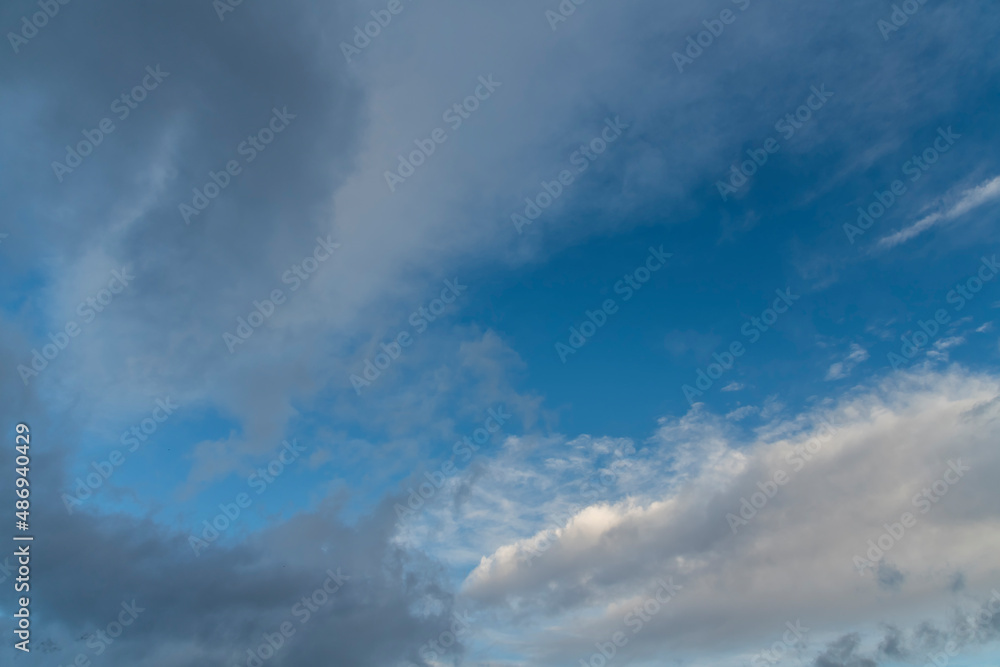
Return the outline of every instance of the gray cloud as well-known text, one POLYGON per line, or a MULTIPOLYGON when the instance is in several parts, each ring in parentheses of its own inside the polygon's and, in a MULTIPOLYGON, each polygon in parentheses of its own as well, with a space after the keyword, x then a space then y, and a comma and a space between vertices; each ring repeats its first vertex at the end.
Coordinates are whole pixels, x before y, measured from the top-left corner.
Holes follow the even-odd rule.
POLYGON ((878 663, 871 659, 857 654, 860 643, 860 637, 856 634, 848 634, 831 643, 821 655, 817 657, 814 663, 815 667, 877 667, 878 663))
MULTIPOLYGON (((451 1, 413 6, 349 68, 337 47, 370 6, 301 0, 273 5, 246 2, 220 22, 209 2, 180 1, 154 4, 70 3, 20 54, 4 54, 2 83, 5 163, 0 195, 7 204, 2 285, 39 284, 38 292, 1 313, 4 415, 7 422, 33 416, 33 428, 54 447, 39 458, 39 480, 52 496, 37 509, 40 530, 54 537, 39 553, 40 611, 67 656, 126 598, 140 599, 150 615, 116 646, 108 664, 191 665, 225 660, 283 617, 299 592, 312 590, 329 565, 343 566, 356 582, 277 659, 294 665, 326 664, 332 654, 351 664, 385 664, 440 630, 452 603, 437 562, 391 545, 387 504, 353 528, 342 524, 332 501, 235 546, 192 558, 182 536, 146 517, 66 515, 56 499, 85 425, 110 437, 148 408, 148 398, 168 393, 193 410, 214 410, 241 425, 237 436, 217 442, 175 444, 191 461, 190 475, 176 484, 192 494, 270 449, 303 409, 327 410, 347 424, 377 424, 397 408, 393 437, 403 440, 411 423, 438 434, 455 431, 444 398, 467 393, 462 416, 513 392, 503 373, 512 358, 489 333, 448 330, 418 360, 460 359, 444 372, 418 371, 367 402, 355 401, 344 377, 445 275, 531 263, 591 235, 696 213, 698 206, 678 201, 693 188, 705 189, 813 83, 828 82, 840 106, 786 148, 791 157, 821 147, 829 153, 831 187, 851 169, 871 166, 870 135, 892 147, 949 109, 958 91, 953 72, 973 46, 996 35, 996 17, 970 1, 926 8, 909 30, 923 38, 872 51, 876 13, 862 0, 834 4, 759 3, 696 66, 679 78, 669 56, 706 17, 703 3, 585 4, 567 26, 552 34, 538 5, 525 0, 486 6, 451 1), (617 151, 595 167, 594 186, 575 191, 565 217, 534 225, 537 234, 516 242, 508 216, 610 114, 619 114, 635 127, 617 151), (440 123, 440 113, 490 71, 504 83, 497 95, 398 195, 389 197, 381 174, 412 141, 440 123), (27 391, 11 372, 45 336, 75 316, 75 307, 123 264, 133 264, 138 279, 27 391), (316 237, 331 234, 345 248, 236 353, 229 355, 220 336, 281 282, 282 272, 311 253, 316 237), (298 116, 189 226, 177 212, 267 119, 276 106, 298 116), (50 164, 110 113, 109 104, 158 64, 171 74, 60 184, 50 164), (413 611, 429 599, 437 611, 425 618, 413 611)), ((705 528, 706 517, 750 490, 748 470, 741 484, 716 493, 712 484, 674 520, 666 514, 616 526, 596 549, 621 571, 587 556, 498 586, 485 597, 496 603, 506 592, 539 593, 534 603, 556 613, 624 593, 650 569, 642 554, 675 543, 694 553, 731 549, 725 525, 705 528), (593 577, 595 596, 569 575, 593 577), (548 575, 558 584, 549 592, 535 586, 548 575)), ((695 641, 707 641, 705 610, 693 609, 691 619, 677 626, 695 641)), ((0 25, 15 27, 34 2, 18 2, 0 9, 0 25)), ((397 467, 420 460, 427 445, 405 443, 397 467)), ((969 502, 953 515, 991 519, 991 508, 969 502)), ((517 396, 522 413, 539 419, 539 398, 517 396)), ((476 495, 467 488, 449 511, 464 512, 476 495)), ((727 433, 722 426, 696 432, 714 444, 727 433)), ((802 514, 779 503, 776 514, 791 521, 802 514)), ((830 654, 829 660, 854 659, 851 647, 830 654)), ((768 632, 763 619, 745 634, 768 632)), ((995 54, 980 65, 995 72, 995 54)))
MULTIPOLYGON (((726 420, 694 412, 676 423, 666 422, 657 436, 658 447, 628 462, 635 471, 610 497, 585 501, 567 518, 553 522, 527 520, 539 505, 554 509, 568 502, 558 486, 505 487, 502 497, 509 517, 515 497, 524 502, 521 528, 502 531, 508 537, 470 573, 462 592, 485 608, 509 613, 511 618, 558 618, 567 627, 587 626, 585 633, 532 638, 532 646, 543 656, 559 647, 586 645, 588 637, 609 635, 627 611, 637 589, 654 576, 672 576, 685 586, 685 593, 652 622, 657 632, 640 635, 628 647, 635 657, 668 649, 680 655, 701 650, 733 650, 811 609, 809 624, 817 634, 896 619, 921 610, 928 617, 950 607, 956 569, 975 591, 997 585, 987 548, 969 540, 995 540, 989 511, 975 499, 988 495, 997 460, 988 442, 996 416, 981 406, 994 404, 996 381, 959 375, 897 377, 877 389, 861 390, 815 415, 775 420, 757 431, 757 440, 745 443, 726 420), (910 501, 935 481, 956 457, 976 462, 974 469, 924 514, 910 501), (864 576, 857 574, 855 556, 862 555, 907 510, 919 517, 864 576), (679 479, 664 471, 677 468, 677 454, 691 443, 697 447, 689 474, 679 479), (906 430, 907 449, 896 454, 876 443, 899 440, 898 429, 906 430), (947 544, 965 543, 965 556, 957 559, 947 544), (948 561, 952 570, 946 574, 930 564, 948 561), (777 470, 788 476, 784 485, 773 484, 777 470), (837 427, 832 432, 817 419, 821 415, 837 427), (675 479, 674 486, 664 493, 662 479, 675 479), (740 509, 748 497, 761 508, 740 509), (738 597, 731 594, 731 582, 740 582, 738 597), (524 556, 540 549, 543 553, 527 561, 524 556)), ((500 495, 490 486, 466 502, 466 516, 483 516, 500 495)), ((517 479, 522 464, 512 452, 494 465, 514 468, 497 479, 517 479)), ((492 527, 483 529, 494 545, 498 539, 492 527)), ((849 652, 828 655, 848 661, 849 652)))
MULTIPOLYGON (((362 665, 379 665, 404 658, 423 665, 418 648, 450 626, 453 600, 439 566, 414 551, 405 552, 389 543, 395 519, 388 502, 350 528, 337 517, 341 508, 332 501, 279 525, 267 528, 235 547, 216 544, 195 557, 186 536, 163 528, 147 519, 79 513, 68 516, 54 495, 33 506, 33 528, 42 538, 34 544, 32 567, 32 612, 36 622, 33 647, 45 644, 50 650, 17 657, 17 664, 69 663, 81 652, 96 661, 98 653, 94 634, 116 620, 122 603, 135 604, 144 611, 101 658, 102 663, 184 667, 213 662, 219 664, 245 664, 247 648, 257 648, 287 620, 296 630, 269 665, 321 665, 333 660, 362 665), (329 570, 348 576, 347 582, 307 618, 296 604, 322 586, 329 570)), ((41 456, 35 463, 35 485, 42 489, 53 482, 50 456, 41 456)), ((32 430, 38 440, 54 433, 37 423, 32 430)), ((9 617, 1 625, 8 636, 13 631, 9 617)))

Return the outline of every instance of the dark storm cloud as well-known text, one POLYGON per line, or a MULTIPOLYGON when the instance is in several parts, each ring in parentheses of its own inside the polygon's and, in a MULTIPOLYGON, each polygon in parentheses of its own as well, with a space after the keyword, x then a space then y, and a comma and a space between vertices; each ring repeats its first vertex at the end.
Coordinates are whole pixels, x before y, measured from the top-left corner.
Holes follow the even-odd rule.
MULTIPOLYGON (((20 380, 8 373, 0 383, 0 417, 8 425, 27 420, 32 432, 32 523, 31 604, 34 631, 30 655, 4 648, 18 665, 68 665, 82 653, 95 664, 182 667, 210 664, 246 664, 246 649, 257 649, 287 621, 296 629, 268 665, 318 666, 330 664, 381 665, 403 658, 422 666, 419 648, 452 626, 453 595, 446 588, 440 567, 414 551, 404 551, 389 543, 396 519, 389 500, 350 527, 337 518, 342 508, 331 500, 284 523, 265 529, 236 547, 216 543, 196 557, 185 534, 179 534, 147 518, 65 511, 57 490, 66 487, 66 454, 77 444, 76 425, 71 421, 38 417, 44 411, 31 392, 19 392, 20 380), (305 622, 294 606, 323 586, 329 571, 347 576, 345 584, 305 622), (141 612, 110 646, 98 639, 132 602, 141 612)), ((0 609, 13 610, 15 593, 9 577, 0 596, 0 609)), ((14 468, 11 448, 0 450, 0 465, 5 471, 14 468)), ((12 636, 11 614, 5 612, 0 632, 12 636)), ((0 495, 12 497, 8 475, 0 479, 0 495)), ((4 338, 0 362, 10 362, 10 342, 4 338)))
MULTIPOLYGON (((52 207, 34 220, 43 230, 60 233, 60 246, 75 248, 85 237, 98 238, 114 225, 107 207, 134 191, 165 154, 174 158, 167 169, 168 193, 125 240, 119 253, 144 266, 146 272, 182 261, 189 270, 211 258, 201 273, 212 273, 230 265, 247 265, 260 257, 253 254, 274 231, 313 233, 309 209, 328 194, 337 171, 336 158, 348 151, 357 128, 359 94, 337 62, 327 59, 320 28, 337 17, 339 4, 296 2, 268 8, 248 4, 220 23, 209 3, 183 1, 170 3, 73 3, 19 57, 7 57, 4 89, 21 95, 21 104, 7 109, 7 123, 23 134, 10 160, 19 166, 5 186, 7 192, 52 197, 52 207), (191 188, 204 186, 209 170, 218 171, 236 155, 237 144, 266 125, 274 107, 285 108, 297 116, 289 132, 270 145, 187 230, 178 212, 178 203, 192 200, 191 188), (117 127, 60 185, 50 163, 64 160, 66 144, 75 144, 104 117, 110 117, 117 127), (142 82, 148 65, 170 74, 121 121, 112 108, 113 100, 142 82), (72 201, 74 208, 57 217, 55 213, 72 201), (213 234, 198 229, 219 228, 213 234)), ((1 23, 11 25, 21 9, 8 5, 1 23)))
MULTIPOLYGON (((219 334, 238 313, 226 305, 268 290, 290 259, 302 259, 329 230, 324 217, 330 193, 344 174, 358 133, 360 92, 345 76, 342 61, 327 46, 322 32, 339 17, 340 4, 295 2, 269 6, 247 3, 220 21, 209 2, 182 1, 153 3, 70 3, 17 54, 4 53, 2 89, 9 100, 2 115, 18 141, 3 141, 7 167, 0 197, 22 203, 11 209, 9 221, 32 233, 18 233, 9 269, 37 275, 42 266, 77 263, 88 248, 100 248, 113 263, 132 263, 137 281, 107 316, 142 339, 126 349, 143 367, 138 376, 155 375, 165 382, 207 373, 220 355, 219 334), (239 160, 243 171, 187 226, 177 210, 231 160, 239 160), (66 144, 76 145, 108 117, 115 127, 60 183, 51 162, 66 162, 66 144), (269 124, 275 109, 296 116, 251 163, 237 146, 269 124), (145 80, 147 89, 125 118, 116 99, 145 80), (183 354, 139 354, 145 350, 185 350, 183 354)), ((186 538, 147 519, 65 512, 56 490, 64 487, 64 455, 80 443, 71 411, 64 422, 47 422, 33 386, 27 390, 13 371, 33 342, 4 335, 3 423, 28 419, 39 444, 33 461, 35 550, 32 593, 38 644, 56 652, 16 656, 18 664, 69 663, 80 651, 97 660, 86 639, 115 619, 123 604, 134 600, 144 612, 100 659, 103 664, 175 665, 230 664, 288 619, 298 630, 269 665, 379 664, 405 657, 417 661, 417 647, 449 625, 450 600, 433 565, 389 545, 392 514, 384 507, 350 528, 336 518, 338 507, 326 505, 229 549, 218 545, 196 558, 186 538), (339 569, 351 578, 307 624, 300 625, 290 610, 339 569), (418 611, 427 599, 436 602, 431 613, 418 611)), ((0 26, 16 26, 35 3, 17 2, 0 12, 0 26)), ((245 400, 279 405, 283 402, 263 386, 245 400)), ((39 304, 28 301, 21 314, 44 324, 39 304)), ((66 373, 73 361, 68 354, 46 374, 66 373)))
MULTIPOLYGON (((18 664, 69 664, 81 653, 106 665, 155 665, 159 667, 185 667, 204 664, 246 664, 246 649, 256 649, 288 622, 295 630, 268 665, 385 664, 402 658, 421 664, 418 648, 452 625, 452 595, 445 590, 441 569, 414 552, 404 552, 389 543, 395 519, 388 503, 350 528, 337 519, 338 507, 332 503, 263 531, 237 547, 216 545, 195 557, 186 536, 168 531, 151 521, 123 516, 67 515, 55 496, 43 496, 33 508, 33 528, 40 537, 33 545, 32 580, 33 646, 49 648, 19 657, 18 664), (98 653, 100 633, 133 603, 140 613, 113 644, 98 653), (340 584, 330 595, 312 596, 329 581, 327 592, 340 584), (312 598, 314 609, 302 603, 303 597, 312 598)), ((45 489, 62 463, 43 455, 36 464, 35 486, 45 489)), ((55 434, 40 423, 32 428, 38 439, 55 434)), ((4 634, 11 635, 10 618, 2 623, 4 634)))
MULTIPOLYGON (((46 373, 66 376, 101 369, 87 384, 126 397, 139 385, 182 386, 198 394, 238 366, 220 337, 272 292, 289 266, 311 255, 318 239, 330 239, 329 198, 347 172, 359 132, 361 94, 325 33, 342 24, 341 3, 292 2, 274 6, 245 4, 220 21, 210 2, 181 1, 156 3, 70 3, 16 55, 5 53, 3 91, 18 103, 6 106, 2 120, 16 138, 3 147, 11 169, 0 186, 0 198, 16 202, 8 221, 21 227, 10 268, 19 274, 42 276, 59 267, 72 267, 77 283, 87 283, 111 267, 130 266, 137 278, 87 335, 90 354, 67 354, 46 373), (104 118, 115 125, 71 173, 54 174, 52 162, 68 164, 66 147, 96 136, 104 118), (195 188, 203 192, 212 179, 229 184, 187 225, 178 207, 196 203, 195 188), (284 125, 259 152, 247 137, 284 125), (239 175, 225 174, 228 162, 238 162, 239 175), (131 91, 145 82, 147 90, 131 99, 131 91)), ((214 397, 227 409, 245 415, 249 449, 274 439, 290 415, 288 386, 308 386, 301 367, 289 363, 265 383, 226 380, 214 397)), ((42 326, 60 325, 76 314, 33 299, 24 303, 19 315, 42 326)), ((33 4, 7 5, 0 24, 12 27, 33 4)), ((29 345, 18 362, 28 361, 29 345)))
POLYGON ((880 587, 889 590, 898 590, 905 580, 905 575, 896 567, 890 563, 884 560, 880 561, 876 573, 876 578, 880 587))
MULTIPOLYGON (((77 426, 72 420, 43 418, 44 409, 32 392, 21 391, 18 377, 5 373, 0 382, 0 419, 8 425, 27 420, 32 432, 31 464, 33 549, 30 597, 34 631, 30 655, 3 648, 16 665, 68 665, 82 653, 97 666, 191 667, 207 664, 246 664, 246 649, 255 649, 287 621, 297 630, 267 664, 315 666, 331 664, 380 665, 404 658, 421 665, 419 647, 451 626, 452 596, 445 588, 439 567, 416 552, 405 552, 389 544, 395 518, 388 502, 350 527, 337 518, 340 507, 331 502, 261 532, 236 547, 216 543, 196 557, 185 535, 168 530, 151 520, 123 515, 66 514, 57 490, 66 486, 66 456, 77 443, 77 426), (297 603, 323 586, 328 570, 346 575, 347 581, 306 622, 293 611, 297 603), (110 646, 97 638, 134 602, 139 615, 110 646)), ((0 362, 9 365, 20 340, 11 341, 6 329, 0 328, 0 362)), ((14 606, 12 576, 4 584, 0 607, 8 612, 14 606)), ((12 448, 0 449, 0 467, 13 469, 12 448)), ((8 475, 0 479, 0 496, 12 497, 8 475)), ((11 617, 5 612, 0 632, 12 637, 11 617)))
POLYGON ((850 634, 842 637, 827 646, 826 650, 817 657, 814 663, 814 667, 876 667, 877 663, 872 659, 858 654, 861 638, 856 634, 850 634))

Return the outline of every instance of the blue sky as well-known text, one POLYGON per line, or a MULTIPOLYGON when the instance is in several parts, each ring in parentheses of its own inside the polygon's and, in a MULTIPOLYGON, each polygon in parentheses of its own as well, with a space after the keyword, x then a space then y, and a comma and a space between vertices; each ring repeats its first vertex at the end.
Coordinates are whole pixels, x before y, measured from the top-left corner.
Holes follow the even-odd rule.
MULTIPOLYGON (((994 238, 1000 207, 1000 70, 997 8, 981 2, 764 3, 757 0, 607 3, 293 2, 282 4, 178 1, 161 7, 15 1, 0 11, 9 49, 3 57, 0 256, 3 423, 32 427, 33 651, 5 647, 10 664, 201 665, 655 665, 994 665, 1000 633, 997 511, 1000 279, 994 238), (144 609, 113 641, 98 640, 131 601, 144 609)), ((4 584, 5 635, 18 600, 4 584)))

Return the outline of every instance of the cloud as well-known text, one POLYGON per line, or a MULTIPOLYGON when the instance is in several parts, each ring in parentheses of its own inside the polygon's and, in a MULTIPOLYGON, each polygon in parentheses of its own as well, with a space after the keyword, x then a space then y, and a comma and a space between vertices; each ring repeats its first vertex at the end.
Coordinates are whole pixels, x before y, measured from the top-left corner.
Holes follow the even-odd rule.
MULTIPOLYGON (((246 536, 239 525, 195 556, 187 535, 143 517, 82 511, 67 515, 57 492, 33 495, 32 524, 45 538, 46 548, 35 551, 32 560, 32 615, 46 620, 33 628, 32 646, 46 649, 32 652, 25 664, 72 664, 81 652, 92 660, 101 643, 87 638, 117 619, 122 603, 135 604, 143 610, 100 659, 104 664, 143 667, 193 667, 200 664, 246 664, 248 649, 256 649, 286 621, 296 630, 268 663, 277 666, 337 663, 376 666, 404 660, 423 665, 418 649, 451 625, 454 600, 439 566, 415 551, 406 552, 391 542, 395 519, 389 500, 348 526, 340 517, 344 507, 334 499, 325 499, 314 509, 246 536), (326 582, 329 570, 347 576, 346 583, 305 617, 301 602, 326 582)), ((42 488, 62 489, 63 450, 32 448, 32 482, 42 488)), ((31 421, 32 435, 70 438, 65 426, 39 417, 31 421)), ((16 400, 4 404, 4 419, 26 407, 16 400)), ((11 636, 14 627, 11 614, 3 614, 0 631, 11 636)), ((452 646, 448 654, 459 655, 462 646, 452 646)))
POLYGON ((755 406, 743 406, 726 414, 725 417, 727 420, 740 421, 754 414, 758 414, 761 410, 755 406))
MULTIPOLYGON (((738 652, 788 619, 808 613, 819 632, 907 617, 915 611, 938 616, 948 605, 954 571, 961 571, 970 589, 987 590, 998 583, 991 553, 1000 545, 999 511, 979 502, 1000 472, 1000 455, 992 444, 1000 433, 1000 385, 995 377, 974 375, 955 369, 943 374, 894 375, 871 389, 852 391, 828 407, 766 424, 752 441, 744 442, 720 420, 697 409, 676 423, 665 423, 654 439, 656 452, 630 459, 628 492, 585 504, 566 519, 498 546, 475 567, 463 584, 463 595, 489 609, 545 619, 567 630, 557 637, 536 636, 526 640, 539 660, 571 645, 582 649, 591 637, 612 633, 621 620, 622 606, 649 578, 673 576, 686 591, 652 622, 653 630, 629 645, 635 657, 670 650, 680 657, 707 650, 738 652), (907 510, 919 516, 917 526, 900 539, 876 574, 859 575, 853 559, 907 510), (924 515, 910 501, 959 459, 973 469, 924 515), (780 470, 791 477, 744 525, 728 520, 780 470), (685 471, 667 490, 642 483, 642 478, 663 479, 664 468, 685 471), (803 455, 823 443, 807 462, 803 455), (906 441, 906 448, 884 445, 906 441), (527 558, 545 545, 541 555, 527 558)), ((489 505, 488 490, 469 503, 481 515, 489 505)), ((537 507, 550 492, 534 492, 530 503, 537 507)), ((506 495, 509 511, 520 489, 506 495)))
POLYGON ((901 571, 886 560, 881 560, 878 565, 875 575, 879 585, 885 589, 894 590, 899 588, 905 579, 904 575, 901 571))
POLYGON ((877 246, 884 249, 892 248, 913 238, 936 225, 942 222, 953 220, 967 213, 1000 197, 1000 175, 973 188, 965 190, 957 196, 957 201, 941 211, 929 214, 910 226, 881 239, 877 246))
POLYGON ((967 340, 962 336, 951 336, 934 342, 934 346, 936 350, 945 350, 964 344, 967 340))
POLYGON ((693 354, 697 359, 706 358, 716 350, 723 341, 722 337, 716 334, 708 334, 692 330, 669 332, 664 338, 664 344, 667 351, 673 356, 682 358, 693 354))
POLYGON ((869 354, 866 350, 856 343, 852 343, 850 349, 851 350, 847 357, 842 361, 833 363, 828 370, 825 380, 836 380, 844 378, 848 376, 857 364, 861 363, 869 358, 869 354))
POLYGON ((947 362, 949 358, 949 349, 962 345, 966 342, 965 336, 950 336, 945 338, 935 341, 932 349, 927 352, 928 357, 937 361, 942 361, 947 362))
POLYGON ((743 389, 745 385, 736 381, 731 382, 721 389, 721 391, 726 392, 732 392, 739 391, 743 389))
MULTIPOLYGON (((163 6, 105 9, 106 2, 81 6, 51 22, 4 79, 5 92, 24 101, 3 117, 13 139, 4 151, 21 167, 0 185, 0 193, 38 234, 9 233, 23 245, 10 258, 10 273, 44 281, 45 294, 25 302, 17 323, 34 332, 66 321, 86 286, 122 261, 135 263, 138 279, 127 297, 101 317, 82 345, 38 382, 50 396, 64 392, 109 423, 128 423, 150 397, 169 392, 187 405, 224 414, 238 425, 232 439, 209 438, 189 454, 192 493, 267 452, 301 416, 302 402, 321 395, 337 416, 374 421, 376 412, 343 380, 428 297, 429 286, 460 268, 524 267, 585 239, 643 223, 629 213, 691 205, 689 195, 725 171, 719 149, 737 157, 748 137, 764 137, 760 118, 778 119, 801 103, 815 77, 792 69, 784 86, 761 99, 756 93, 774 77, 772 64, 813 57, 819 25, 852 52, 863 53, 869 38, 856 32, 857 17, 870 11, 864 1, 786 12, 791 2, 748 10, 712 53, 724 62, 746 61, 743 78, 702 61, 672 84, 672 53, 705 18, 699 2, 638 3, 625 9, 590 5, 554 34, 537 6, 524 0, 484 8, 446 1, 440 11, 406 11, 349 65, 338 44, 371 18, 367 6, 294 0, 278 7, 244 4, 221 23, 209 4, 181 0, 163 6), (587 174, 588 181, 560 199, 566 215, 549 215, 522 238, 512 231, 508 212, 566 165, 569 156, 611 116, 619 115, 637 130, 587 174), (108 104, 156 62, 172 74, 64 183, 45 177, 70 140, 108 113, 108 104), (387 191, 384 175, 402 152, 441 123, 441 113, 491 71, 503 85, 395 194, 387 191), (319 235, 343 246, 237 353, 229 355, 221 337, 277 286, 284 272, 307 257, 319 235), (177 212, 268 118, 276 105, 298 116, 189 226, 177 212), (602 54, 592 48, 596 38, 631 45, 602 54), (442 10, 461 30, 439 23, 442 10)), ((782 159, 804 155, 825 141, 831 154, 856 155, 858 147, 844 126, 876 127, 890 143, 911 132, 895 114, 899 104, 911 104, 908 120, 914 126, 939 115, 948 100, 921 96, 898 74, 911 68, 916 47, 904 44, 857 67, 831 72, 830 90, 847 89, 865 117, 824 121, 783 147, 782 159)), ((935 60, 921 69, 928 87, 951 79, 951 70, 935 60)), ((665 343, 670 350, 709 349, 685 332, 665 343)), ((933 33, 943 55, 961 52, 955 40, 933 33)), ((11 26, 21 20, 16 5, 1 10, 11 26)))
MULTIPOLYGON (((763 403, 761 441, 741 441, 732 422, 696 411, 681 420, 664 419, 649 441, 617 437, 509 436, 498 461, 484 458, 448 484, 456 501, 430 508, 419 520, 442 526, 440 546, 419 523, 404 546, 395 538, 391 502, 372 478, 400 480, 493 400, 541 422, 540 398, 514 393, 509 376, 523 367, 497 334, 443 322, 359 400, 346 379, 427 300, 441 279, 530 266, 567 247, 649 222, 651 212, 687 213, 752 140, 769 136, 774 120, 795 109, 817 75, 797 65, 849 53, 857 66, 824 68, 829 85, 852 104, 783 145, 773 176, 820 148, 829 173, 872 143, 865 127, 890 147, 952 108, 954 72, 977 16, 952 13, 916 38, 870 56, 870 2, 755 4, 691 70, 675 77, 670 54, 705 24, 704 5, 691 0, 579 6, 571 22, 553 33, 534 2, 413 4, 349 67, 338 44, 371 19, 371 7, 349 2, 244 3, 220 22, 210 2, 180 0, 157 4, 70 3, 4 71, 4 154, 14 166, 0 184, 11 220, 3 238, 4 285, 17 284, 0 328, 0 357, 11 370, 121 263, 134 263, 138 279, 27 392, 10 372, 0 382, 5 424, 27 417, 50 444, 34 469, 42 494, 34 517, 51 540, 36 564, 45 638, 72 657, 82 632, 93 632, 126 596, 142 599, 151 620, 117 643, 107 664, 171 667, 229 663, 278 623, 330 566, 342 566, 355 580, 273 665, 422 663, 414 648, 440 630, 454 604, 449 579, 485 554, 516 553, 521 540, 550 536, 555 543, 534 568, 552 588, 523 586, 523 566, 510 562, 511 594, 521 597, 526 615, 551 608, 557 637, 565 614, 633 600, 642 575, 666 553, 691 586, 686 641, 712 647, 715 608, 736 629, 735 640, 766 635, 795 598, 764 556, 780 556, 790 580, 802 577, 812 554, 777 554, 766 544, 732 545, 705 512, 754 489, 745 466, 764 465, 771 445, 806 435, 809 420, 773 420, 783 409, 776 397, 763 403), (195 427, 172 437, 175 470, 154 469, 146 479, 181 486, 207 505, 235 470, 271 453, 286 432, 303 426, 331 432, 311 462, 348 480, 377 506, 352 517, 320 488, 302 490, 313 506, 194 558, 178 525, 200 509, 139 489, 149 516, 107 511, 67 516, 57 498, 87 447, 108 448, 155 396, 173 395, 195 427), (634 131, 601 162, 524 239, 512 234, 509 212, 565 167, 568 156, 613 114, 634 123, 634 131), (504 85, 397 193, 387 192, 383 172, 441 121, 441 113, 491 71, 504 85), (157 63, 171 76, 61 184, 50 165, 107 114, 109 103, 157 63), (187 226, 178 211, 273 113, 286 105, 297 119, 187 226), (278 286, 292 298, 231 355, 221 338, 278 286), (292 293, 282 274, 309 256, 318 236, 340 242, 343 250, 292 293), (725 608, 720 591, 731 574, 751 594, 725 608), (385 462, 352 477, 343 466, 376 459, 385 462), (219 433, 202 433, 203 417, 227 423, 219 433), (546 559, 571 553, 561 574, 546 559), (917 61, 923 87, 908 76, 917 61)), ((799 509, 774 502, 790 529, 759 518, 785 545, 791 528, 814 537, 799 509)), ((807 480, 862 516, 845 492, 843 476, 807 480)), ((483 565, 469 589, 487 604, 498 573, 483 565)), ((855 609, 824 588, 815 599, 832 603, 830 626, 855 609)), ((927 572, 902 559, 900 596, 927 572)), ((708 349, 686 333, 665 344, 674 351, 708 349)), ((0 11, 5 26, 19 26, 23 8, 8 2, 0 11)), ((845 420, 870 433, 863 402, 845 420)), ((964 553, 970 585, 981 583, 982 570, 964 553)), ((971 425, 990 435, 987 406, 971 425)), ((819 534, 816 562, 835 546, 819 534)), ((899 426, 880 442, 903 442, 899 426)))
POLYGON ((858 655, 858 651, 860 644, 860 637, 856 632, 841 638, 827 646, 826 650, 814 660, 814 667, 877 667, 877 662, 871 658, 858 655))

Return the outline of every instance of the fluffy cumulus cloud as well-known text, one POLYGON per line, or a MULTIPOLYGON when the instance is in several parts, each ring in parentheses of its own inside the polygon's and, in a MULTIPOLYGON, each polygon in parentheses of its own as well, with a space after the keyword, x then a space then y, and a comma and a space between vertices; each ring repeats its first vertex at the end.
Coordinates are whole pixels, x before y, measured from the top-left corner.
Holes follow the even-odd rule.
MULTIPOLYGON (((687 471, 669 492, 639 483, 610 487, 612 494, 574 506, 564 519, 507 542, 482 559, 464 582, 463 594, 488 608, 504 609, 513 619, 527 616, 546 619, 543 632, 532 635, 531 647, 541 661, 574 647, 583 657, 593 650, 593 642, 625 629, 631 658, 650 659, 659 654, 695 655, 708 649, 749 655, 764 649, 784 633, 786 621, 800 621, 811 630, 807 641, 819 664, 848 664, 846 639, 819 655, 819 648, 843 627, 861 626, 874 633, 886 621, 916 625, 959 603, 952 584, 960 578, 964 597, 985 601, 1000 582, 993 553, 1000 542, 994 485, 1000 462, 995 446, 1000 400, 998 379, 955 370, 945 373, 895 376, 794 417, 786 415, 758 427, 747 439, 713 416, 695 410, 680 421, 664 424, 638 456, 618 459, 631 478, 663 478, 670 471, 687 471), (659 579, 672 580, 684 588, 633 636, 623 621, 659 579), (699 449, 690 466, 676 454, 696 444, 699 449)), ((548 487, 536 485, 532 492, 550 503, 567 502, 548 487)), ((598 469, 582 473, 599 478, 598 469)))

